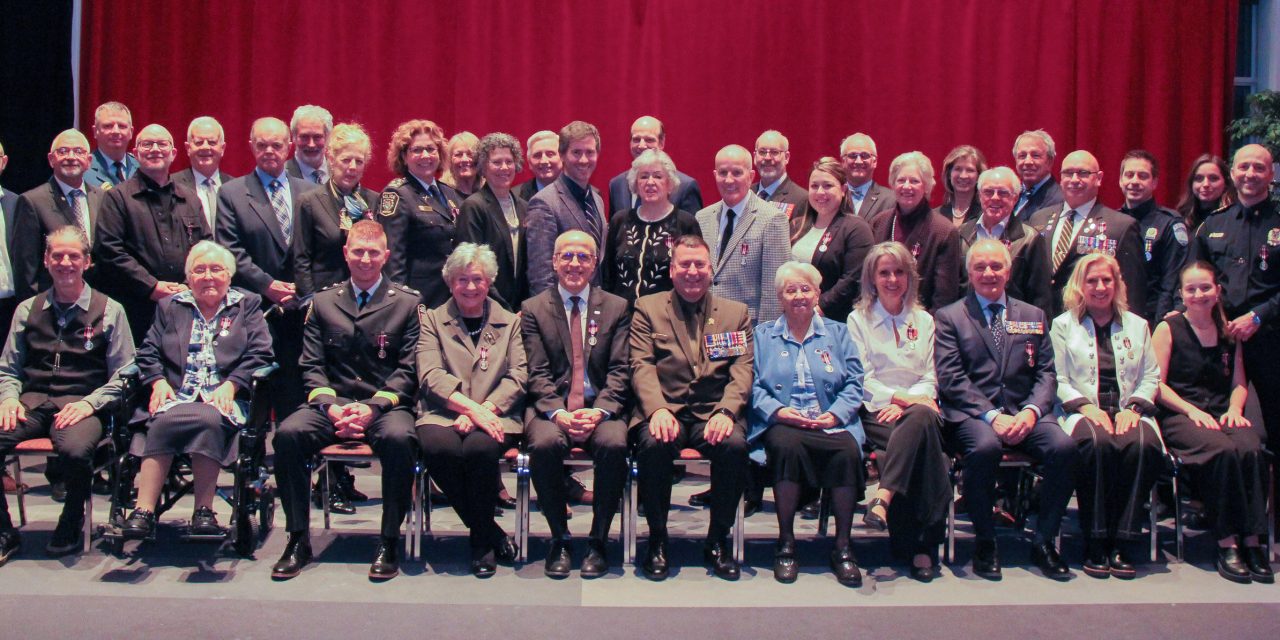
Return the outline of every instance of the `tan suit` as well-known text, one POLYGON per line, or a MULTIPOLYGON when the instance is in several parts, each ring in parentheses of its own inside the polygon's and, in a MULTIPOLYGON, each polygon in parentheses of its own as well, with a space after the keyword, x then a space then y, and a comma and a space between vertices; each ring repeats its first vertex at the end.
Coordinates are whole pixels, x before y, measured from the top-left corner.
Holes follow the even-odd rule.
POLYGON ((445 407, 448 398, 455 390, 477 402, 491 401, 497 408, 507 433, 516 434, 523 432, 523 408, 527 374, 526 357, 521 337, 520 318, 497 305, 490 303, 488 320, 481 332, 478 344, 473 345, 456 304, 451 300, 443 305, 429 311, 420 311, 421 328, 416 359, 421 390, 418 403, 418 425, 452 426, 457 414, 445 407), (481 353, 487 349, 487 364, 482 368, 481 353))

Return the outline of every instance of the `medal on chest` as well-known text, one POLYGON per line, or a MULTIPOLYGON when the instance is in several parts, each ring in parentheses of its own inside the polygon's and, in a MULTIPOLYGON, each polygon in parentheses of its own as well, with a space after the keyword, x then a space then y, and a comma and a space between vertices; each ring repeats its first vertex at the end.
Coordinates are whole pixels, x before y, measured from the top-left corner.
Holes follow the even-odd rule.
POLYGON ((825 366, 825 371, 828 373, 834 373, 834 367, 832 363, 832 358, 829 350, 817 350, 825 366))
POLYGON ((379 359, 383 359, 387 357, 386 348, 389 342, 387 333, 383 332, 377 334, 376 341, 379 348, 377 356, 379 359))
POLYGON ((907 350, 914 350, 917 348, 918 332, 913 323, 908 323, 906 331, 907 342, 905 346, 907 350))
POLYGON ((1266 272, 1269 268, 1268 258, 1269 254, 1269 249, 1268 245, 1264 244, 1259 248, 1259 269, 1266 272))
POLYGON ((920 242, 916 242, 912 244, 910 250, 913 257, 918 260, 920 255, 922 251, 922 247, 920 242))
POLYGON ((218 333, 219 337, 227 337, 229 334, 229 329, 232 323, 231 317, 224 316, 220 321, 220 329, 218 333))
POLYGON ((743 242, 740 247, 741 262, 744 267, 747 263, 747 256, 749 252, 749 243, 743 242))
POLYGON ((482 371, 487 371, 489 364, 489 349, 486 345, 479 348, 479 366, 482 371))
POLYGON ((1025 346, 1026 361, 1029 367, 1035 367, 1035 347, 1033 343, 1027 342, 1025 346))
POLYGON ((587 326, 588 340, 588 346, 596 346, 598 342, 597 335, 599 331, 599 323, 593 318, 588 320, 587 326))
POLYGON ((818 252, 826 252, 828 249, 830 240, 832 239, 832 233, 828 229, 822 236, 818 248, 818 252))
POLYGON ((95 332, 92 325, 87 325, 83 331, 83 335, 85 339, 84 348, 86 351, 93 350, 93 342, 92 340, 95 332))

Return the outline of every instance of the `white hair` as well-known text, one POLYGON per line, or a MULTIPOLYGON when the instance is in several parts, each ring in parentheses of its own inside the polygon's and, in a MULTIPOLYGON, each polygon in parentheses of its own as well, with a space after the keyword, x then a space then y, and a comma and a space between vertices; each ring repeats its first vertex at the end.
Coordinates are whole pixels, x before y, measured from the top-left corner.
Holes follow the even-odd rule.
POLYGON ((289 126, 291 134, 296 135, 300 121, 304 119, 315 119, 319 120, 323 123, 326 136, 330 134, 334 126, 334 119, 331 113, 326 109, 322 107, 314 105, 303 105, 294 110, 289 126))

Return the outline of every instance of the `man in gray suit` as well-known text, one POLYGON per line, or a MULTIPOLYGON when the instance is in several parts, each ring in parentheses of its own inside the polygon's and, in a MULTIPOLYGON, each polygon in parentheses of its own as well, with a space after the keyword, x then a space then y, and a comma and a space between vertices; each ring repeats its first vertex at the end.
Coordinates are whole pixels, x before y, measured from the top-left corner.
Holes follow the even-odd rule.
POLYGON ((788 220, 776 207, 762 200, 751 191, 754 175, 751 152, 739 145, 729 145, 718 151, 715 160, 715 178, 722 200, 699 211, 696 215, 702 235, 711 247, 713 258, 713 291, 716 295, 747 304, 752 324, 773 320, 781 315, 781 306, 773 292, 774 277, 778 268, 791 257, 788 220))
POLYGON ((808 196, 806 175, 804 185, 798 184, 788 177, 787 168, 790 159, 789 140, 777 130, 769 130, 762 133, 756 140, 754 153, 755 167, 760 178, 753 189, 761 199, 774 203, 789 219, 796 208, 807 201, 808 196))
POLYGON ((225 137, 223 128, 217 120, 208 116, 194 118, 188 127, 185 145, 191 167, 171 174, 171 178, 175 184, 182 186, 197 194, 211 229, 216 229, 217 194, 222 185, 233 177, 221 171, 220 166, 225 150, 225 137))
POLYGON ((840 155, 848 177, 847 187, 850 197, 850 203, 856 215, 869 220, 882 211, 896 207, 896 198, 890 188, 875 183, 873 177, 877 164, 877 150, 875 141, 868 135, 860 132, 846 137, 840 145, 840 155))
MULTIPOLYGON (((642 116, 632 124, 629 142, 631 156, 633 160, 646 150, 652 148, 664 151, 665 143, 665 130, 663 124, 653 116, 642 116)), ((677 209, 694 212, 702 208, 703 201, 697 180, 681 172, 676 171, 679 181, 676 191, 670 195, 670 199, 677 209)), ((631 185, 627 184, 627 170, 612 179, 609 184, 609 215, 620 210, 637 208, 638 196, 631 192, 631 185)))
POLYGON ((326 155, 328 141, 334 126, 333 117, 329 111, 316 105, 304 105, 297 108, 292 116, 289 128, 296 154, 286 164, 286 171, 291 177, 303 179, 313 184, 325 184, 331 175, 326 155))
MULTIPOLYGON (((529 203, 526 215, 526 241, 528 260, 529 296, 533 296, 556 285, 556 277, 552 263, 555 241, 562 233, 572 230, 582 230, 590 234, 598 247, 604 247, 607 234, 607 222, 604 216, 603 201, 598 190, 588 183, 597 166, 600 143, 599 131, 594 125, 581 121, 573 121, 562 128, 559 134, 559 148, 564 167, 562 175, 551 185, 539 191, 529 203)), ((592 286, 601 286, 601 274, 598 269, 592 278, 592 286)))

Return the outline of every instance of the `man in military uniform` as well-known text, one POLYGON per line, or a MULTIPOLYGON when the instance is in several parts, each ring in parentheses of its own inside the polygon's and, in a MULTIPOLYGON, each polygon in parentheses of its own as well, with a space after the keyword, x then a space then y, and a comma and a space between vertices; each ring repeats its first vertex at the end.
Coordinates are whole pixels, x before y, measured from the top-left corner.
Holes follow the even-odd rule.
POLYGON ((1183 217, 1173 210, 1157 205, 1153 196, 1158 184, 1158 165, 1154 156, 1148 151, 1140 149, 1129 151, 1122 160, 1119 182, 1126 202, 1120 211, 1137 219, 1142 240, 1147 273, 1146 300, 1131 296, 1128 302, 1132 310, 1142 316, 1153 326, 1174 309, 1178 287, 1179 272, 1184 263, 1188 251, 1189 237, 1183 217))
POLYGON ((274 438, 275 467, 289 538, 284 554, 272 568, 272 578, 285 579, 295 577, 312 558, 309 538, 308 461, 326 446, 345 440, 367 442, 381 461, 383 509, 380 544, 369 572, 370 579, 383 580, 398 576, 399 529, 409 506, 416 449, 412 402, 417 385, 414 369, 414 355, 419 332, 419 292, 383 279, 381 271, 388 258, 386 234, 378 222, 363 220, 353 224, 343 251, 352 277, 315 294, 305 322, 301 367, 308 403, 283 421, 274 438))

